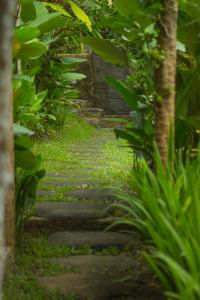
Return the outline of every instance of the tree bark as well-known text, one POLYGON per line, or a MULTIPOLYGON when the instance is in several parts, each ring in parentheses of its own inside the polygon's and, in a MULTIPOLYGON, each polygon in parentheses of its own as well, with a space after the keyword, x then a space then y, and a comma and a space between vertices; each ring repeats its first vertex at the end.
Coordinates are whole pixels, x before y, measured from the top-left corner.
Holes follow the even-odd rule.
MULTIPOLYGON (((12 60, 12 40, 13 24, 15 9, 15 0, 0 0, 0 297, 2 294, 2 282, 4 274, 4 267, 6 251, 5 244, 4 231, 5 214, 6 200, 8 200, 8 193, 10 193, 9 188, 13 185, 14 179, 14 174, 12 166, 9 171, 9 166, 11 163, 11 157, 8 156, 12 153, 13 158, 13 148, 12 129, 11 119, 12 114, 11 109, 11 96, 12 60), (10 149, 10 153, 8 153, 8 146, 10 149)), ((11 211, 13 210, 14 200, 14 193, 12 192, 8 202, 10 206, 11 211)), ((8 231, 12 233, 12 238, 11 236, 6 240, 9 241, 14 240, 13 229, 8 231)), ((12 228, 14 220, 10 219, 8 226, 12 228)), ((6 245, 13 247, 13 241, 11 246, 11 244, 6 245)))
POLYGON ((158 48, 160 52, 164 56, 159 63, 155 73, 156 81, 157 100, 156 105, 155 123, 156 129, 155 137, 158 148, 160 152, 162 162, 165 167, 168 159, 168 145, 171 128, 174 132, 175 104, 176 76, 176 35, 177 27, 178 5, 177 0, 161 0, 162 9, 158 24, 159 33, 158 40, 158 48))

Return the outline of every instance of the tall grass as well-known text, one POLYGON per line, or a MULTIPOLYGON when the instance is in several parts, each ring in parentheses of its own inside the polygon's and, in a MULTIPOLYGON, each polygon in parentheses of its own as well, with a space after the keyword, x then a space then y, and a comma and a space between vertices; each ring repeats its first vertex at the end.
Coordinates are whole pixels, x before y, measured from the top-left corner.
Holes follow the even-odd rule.
POLYGON ((117 223, 126 223, 132 226, 143 234, 149 246, 149 250, 146 256, 148 261, 165 288, 168 299, 195 300, 200 299, 200 156, 192 162, 187 162, 184 166, 180 158, 175 168, 168 167, 166 171, 163 168, 159 157, 157 154, 157 171, 155 174, 145 165, 145 170, 134 172, 133 178, 134 186, 137 193, 133 196, 122 196, 123 203, 116 205, 123 209, 125 214, 117 223))

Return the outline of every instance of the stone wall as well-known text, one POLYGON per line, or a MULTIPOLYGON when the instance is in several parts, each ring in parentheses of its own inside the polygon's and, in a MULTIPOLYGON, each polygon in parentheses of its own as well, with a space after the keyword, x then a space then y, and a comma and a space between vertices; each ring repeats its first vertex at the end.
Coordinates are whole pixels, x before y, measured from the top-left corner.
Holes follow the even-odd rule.
POLYGON ((81 81, 78 86, 80 89, 80 98, 83 99, 88 100, 88 104, 92 107, 103 108, 106 114, 127 114, 130 112, 130 108, 126 104, 119 94, 111 87, 106 83, 105 78, 107 75, 111 75, 113 78, 123 80, 125 79, 128 73, 127 69, 110 64, 104 61, 94 53, 89 53, 91 54, 87 56, 88 58, 87 62, 83 63, 80 67, 78 71, 86 75, 88 77, 81 81))

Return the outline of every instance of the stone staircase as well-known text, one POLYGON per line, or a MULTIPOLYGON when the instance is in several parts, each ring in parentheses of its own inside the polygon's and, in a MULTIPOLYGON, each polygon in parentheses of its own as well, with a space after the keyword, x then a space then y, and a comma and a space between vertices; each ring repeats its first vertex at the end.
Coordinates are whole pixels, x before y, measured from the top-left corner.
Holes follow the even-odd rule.
MULTIPOLYGON (((130 233, 126 233, 122 231, 105 231, 107 225, 111 223, 115 217, 115 210, 109 206, 116 198, 114 189, 109 187, 102 187, 94 181, 94 186, 87 188, 78 188, 71 192, 66 193, 66 202, 48 201, 48 197, 41 202, 37 203, 33 215, 27 220, 26 229, 36 232, 44 230, 48 230, 49 242, 52 247, 60 246, 78 249, 86 247, 92 250, 93 254, 61 257, 50 258, 50 262, 64 267, 69 270, 53 276, 43 276, 38 278, 40 286, 51 291, 58 291, 63 295, 63 299, 70 300, 107 300, 111 299, 116 300, 120 299, 129 300, 162 300, 164 298, 160 289, 155 283, 153 276, 144 262, 141 258, 141 252, 144 248, 143 244, 137 234, 130 233)), ((96 160, 101 154, 101 141, 113 139, 113 133, 109 131, 106 133, 102 131, 101 138, 93 139, 90 144, 82 145, 80 151, 77 151, 77 146, 74 147, 76 155, 80 155, 84 158, 88 154, 96 160)), ((87 187, 88 182, 87 169, 91 167, 92 160, 88 162, 87 157, 87 165, 80 174, 65 173, 47 174, 47 178, 57 178, 53 184, 61 181, 75 186, 78 180, 87 187)))

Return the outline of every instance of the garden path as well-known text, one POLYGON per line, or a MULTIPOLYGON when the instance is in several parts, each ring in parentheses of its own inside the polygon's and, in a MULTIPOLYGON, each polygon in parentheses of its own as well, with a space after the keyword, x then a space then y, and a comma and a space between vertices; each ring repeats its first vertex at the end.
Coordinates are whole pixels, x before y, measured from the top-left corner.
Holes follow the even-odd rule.
POLYGON ((48 172, 43 184, 49 189, 39 191, 40 202, 36 205, 34 215, 28 221, 27 226, 45 228, 49 230, 49 241, 52 247, 60 246, 77 248, 86 247, 92 250, 86 255, 79 254, 75 256, 56 257, 49 260, 54 263, 62 266, 66 270, 54 276, 44 276, 39 278, 40 286, 52 291, 58 290, 64 298, 58 299, 74 300, 72 299, 89 300, 125 299, 150 300, 163 299, 162 294, 155 284, 151 274, 141 258, 142 243, 137 235, 124 233, 121 228, 110 231, 103 230, 116 218, 116 212, 110 206, 116 199, 116 183, 97 175, 100 170, 116 165, 121 173, 131 168, 129 163, 120 166, 117 157, 113 158, 111 154, 106 156, 102 149, 107 142, 114 142, 115 137, 113 131, 100 129, 89 141, 76 144, 71 146, 71 152, 78 163, 71 164, 61 161, 52 160, 52 171, 48 172), (59 193, 57 189, 62 191, 62 199, 59 193))

